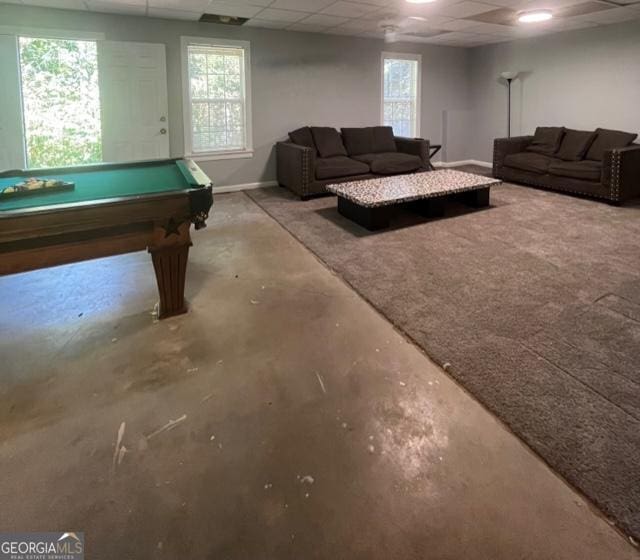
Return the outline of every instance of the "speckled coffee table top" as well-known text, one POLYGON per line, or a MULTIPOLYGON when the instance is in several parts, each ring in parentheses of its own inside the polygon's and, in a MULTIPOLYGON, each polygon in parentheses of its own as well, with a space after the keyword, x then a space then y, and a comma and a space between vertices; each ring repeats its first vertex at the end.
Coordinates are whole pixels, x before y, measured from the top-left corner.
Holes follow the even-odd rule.
POLYGON ((497 185, 502 181, 490 177, 449 169, 440 170, 357 181, 326 185, 326 190, 364 207, 378 207, 427 198, 433 198, 461 192, 476 190, 497 185))

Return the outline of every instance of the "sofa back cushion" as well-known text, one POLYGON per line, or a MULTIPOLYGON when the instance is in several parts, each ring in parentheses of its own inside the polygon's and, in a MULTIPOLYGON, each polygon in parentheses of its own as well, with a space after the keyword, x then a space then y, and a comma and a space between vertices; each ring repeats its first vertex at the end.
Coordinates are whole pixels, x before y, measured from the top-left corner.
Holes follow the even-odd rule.
POLYGON ((586 155, 587 160, 602 161, 604 157, 604 153, 609 150, 626 147, 632 143, 637 138, 637 134, 621 131, 611 130, 598 128, 596 131, 596 137, 589 149, 586 155))
POLYGON ((348 154, 352 156, 355 155, 369 154, 374 152, 374 138, 373 129, 369 127, 364 127, 360 128, 342 128, 341 130, 344 143, 348 154))
POLYGON ((565 133, 561 142, 560 147, 556 154, 556 157, 565 161, 578 161, 582 160, 596 137, 596 133, 592 131, 581 131, 569 129, 565 129, 565 133))
POLYGON ((555 154, 559 147, 564 133, 564 127, 537 127, 532 142, 525 150, 549 156, 555 154))
POLYGON ((395 140, 392 126, 378 126, 372 127, 373 135, 373 153, 384 153, 397 152, 397 148, 395 140))
POLYGON ((317 150, 321 157, 347 156, 347 152, 339 133, 336 129, 329 127, 311 127, 312 134, 317 150))
POLYGON ((316 148, 310 128, 308 126, 300 128, 288 133, 290 141, 295 144, 311 148, 316 152, 316 148))

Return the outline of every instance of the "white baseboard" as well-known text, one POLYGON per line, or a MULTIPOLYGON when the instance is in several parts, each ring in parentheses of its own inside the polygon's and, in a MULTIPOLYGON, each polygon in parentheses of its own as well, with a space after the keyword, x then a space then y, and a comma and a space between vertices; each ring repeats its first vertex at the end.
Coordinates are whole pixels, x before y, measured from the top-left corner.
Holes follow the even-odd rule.
POLYGON ((217 194, 233 192, 274 186, 278 185, 277 181, 264 181, 266 182, 261 182, 241 184, 222 186, 214 186, 213 192, 217 194))
POLYGON ((487 168, 492 168, 492 163, 478 160, 459 160, 461 161, 445 162, 433 162, 434 167, 439 167, 446 168, 459 166, 466 165, 475 165, 487 168))

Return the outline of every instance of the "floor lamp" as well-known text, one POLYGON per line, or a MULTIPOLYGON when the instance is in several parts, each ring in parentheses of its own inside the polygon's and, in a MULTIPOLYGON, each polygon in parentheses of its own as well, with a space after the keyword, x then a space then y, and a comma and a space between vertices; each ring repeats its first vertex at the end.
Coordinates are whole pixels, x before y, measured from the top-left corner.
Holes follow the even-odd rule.
POLYGON ((511 138, 511 85, 512 81, 518 77, 518 72, 512 72, 506 71, 508 72, 502 72, 500 77, 507 81, 508 85, 508 137, 511 138))

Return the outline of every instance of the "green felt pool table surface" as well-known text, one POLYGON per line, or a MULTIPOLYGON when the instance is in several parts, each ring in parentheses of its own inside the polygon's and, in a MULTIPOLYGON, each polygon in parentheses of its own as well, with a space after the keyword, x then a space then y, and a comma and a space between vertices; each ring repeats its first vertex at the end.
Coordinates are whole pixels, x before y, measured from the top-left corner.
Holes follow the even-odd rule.
MULTIPOLYGON (((92 166, 85 169, 77 168, 53 170, 49 172, 45 169, 34 172, 29 171, 27 175, 45 179, 52 179, 75 183, 75 190, 34 194, 21 197, 13 197, 3 200, 0 196, 0 211, 20 210, 38 207, 67 204, 122 197, 128 197, 183 190, 198 187, 197 183, 191 175, 186 163, 181 160, 165 160, 153 163, 92 166)), ((0 177, 0 190, 24 180, 26 174, 17 174, 9 177, 0 177)))

